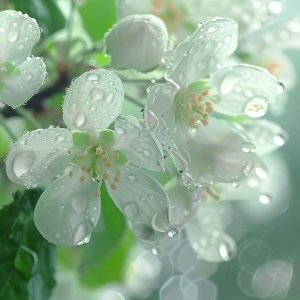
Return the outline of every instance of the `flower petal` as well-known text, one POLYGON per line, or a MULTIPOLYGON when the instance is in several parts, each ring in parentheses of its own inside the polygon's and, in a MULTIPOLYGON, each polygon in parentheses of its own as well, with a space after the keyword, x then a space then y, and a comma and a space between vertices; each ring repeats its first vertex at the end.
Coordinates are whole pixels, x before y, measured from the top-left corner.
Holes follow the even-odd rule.
POLYGON ((177 136, 177 144, 179 149, 188 163, 189 170, 194 177, 199 179, 203 184, 207 183, 211 184, 215 181, 220 182, 235 182, 248 175, 252 168, 256 159, 255 150, 255 146, 243 137, 226 122, 218 119, 210 118, 209 122, 207 126, 200 126, 196 133, 188 132, 183 127, 178 127, 177 136))
POLYGON ((63 117, 66 124, 71 130, 78 131, 87 131, 92 133, 96 138, 100 131, 108 127, 117 117, 120 113, 122 108, 124 97, 122 83, 118 76, 111 71, 103 69, 97 69, 86 72, 76 79, 74 80, 66 94, 63 106, 63 117))
POLYGON ((255 66, 247 65, 235 65, 237 66, 223 68, 215 72, 211 77, 209 81, 211 88, 211 93, 219 95, 221 97, 221 101, 215 106, 215 110, 220 113, 230 115, 244 114, 245 113, 249 116, 255 118, 263 116, 267 111, 270 104, 275 101, 276 97, 278 94, 278 84, 276 78, 264 69, 255 66))
POLYGON ((273 122, 266 120, 254 120, 252 121, 247 121, 241 124, 234 124, 235 128, 239 131, 244 135, 248 137, 251 142, 255 144, 256 148, 257 154, 261 155, 265 155, 274 151, 285 144, 288 138, 288 134, 277 124, 273 122))
POLYGON ((46 70, 44 62, 41 58, 35 57, 37 58, 29 58, 19 66, 14 69, 13 73, 9 76, 3 77, 3 83, 4 85, 1 93, 0 94, 0 100, 4 102, 13 108, 15 108, 25 103, 36 93, 43 83, 46 77, 46 70))
POLYGON ((66 152, 73 145, 70 130, 59 128, 50 128, 48 129, 39 129, 25 134, 16 142, 14 144, 12 149, 9 153, 6 160, 6 169, 8 177, 14 182, 26 186, 36 186, 36 185, 47 181, 62 173, 68 165, 73 157, 66 152))
MULTIPOLYGON (((190 83, 198 79, 203 78, 212 72, 221 61, 231 55, 237 47, 238 29, 238 25, 234 20, 223 18, 217 18, 217 17, 212 20, 205 23, 198 28, 187 40, 182 43, 189 43, 185 48, 185 52, 181 58, 175 57, 175 61, 181 60, 180 61, 167 76, 184 89, 190 83)), ((176 55, 182 55, 182 51, 176 51, 176 55)))
POLYGON ((237 250, 235 242, 232 238, 223 231, 223 228, 218 210, 218 206, 213 203, 202 203, 199 207, 195 216, 186 223, 186 230, 190 241, 195 251, 200 258, 208 262, 216 263, 221 262, 228 261, 235 256, 237 250))
POLYGON ((126 157, 130 162, 138 166, 154 171, 162 171, 160 164, 160 153, 158 148, 154 142, 149 132, 139 124, 138 120, 132 116, 128 116, 117 120, 115 123, 115 142, 113 146, 114 150, 120 150, 126 157))
POLYGON ((113 191, 107 181, 106 182, 107 189, 110 196, 118 207, 129 221, 133 223, 133 232, 140 238, 148 240, 152 240, 155 234, 155 231, 164 232, 169 228, 169 220, 171 217, 169 199, 167 194, 158 182, 154 179, 139 169, 129 165, 121 165, 119 168, 121 172, 120 182, 117 183, 117 189, 113 191))
POLYGON ((0 42, 1 46, 0 51, 0 62, 2 63, 8 61, 14 64, 20 64, 26 60, 29 55, 34 44, 39 40, 40 36, 40 30, 35 20, 19 12, 18 12, 12 10, 0 11, 0 42))
POLYGON ((89 238, 91 232, 97 223, 100 215, 100 201, 99 197, 93 194, 100 189, 100 183, 93 181, 87 173, 83 172, 78 168, 70 179, 69 174, 64 174, 53 182, 44 192, 41 196, 36 206, 34 214, 34 221, 40 233, 49 241, 60 246, 74 246, 82 243, 87 238, 89 238), (82 176, 86 177, 82 181, 82 176))

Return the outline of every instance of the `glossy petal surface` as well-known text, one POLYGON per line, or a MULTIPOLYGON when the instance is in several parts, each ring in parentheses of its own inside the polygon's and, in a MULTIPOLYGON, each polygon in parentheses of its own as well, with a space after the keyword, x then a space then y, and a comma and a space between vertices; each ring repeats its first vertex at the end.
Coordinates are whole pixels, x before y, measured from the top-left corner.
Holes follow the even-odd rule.
POLYGON ((131 116, 129 116, 117 120, 115 124, 115 143, 113 148, 122 152, 130 162, 138 166, 154 171, 161 171, 162 169, 160 165, 160 153, 158 148, 154 142, 149 132, 141 126, 135 118, 131 116))
POLYGON ((188 132, 182 127, 178 127, 177 144, 179 149, 188 163, 188 167, 193 177, 197 178, 204 183, 211 183, 215 181, 222 182, 233 182, 238 181, 245 176, 249 174, 253 167, 255 160, 255 146, 243 137, 226 122, 218 119, 210 118, 208 126, 200 126, 196 133, 188 132))
POLYGON ((19 184, 27 186, 35 186, 38 184, 45 182, 62 173, 68 165, 73 157, 67 153, 68 149, 73 145, 70 130, 59 128, 39 129, 25 134, 14 144, 12 149, 9 153, 6 160, 6 168, 8 177, 13 181, 19 184))
POLYGON ((0 62, 2 63, 8 61, 14 64, 20 64, 26 60, 29 55, 34 44, 39 40, 40 36, 40 30, 35 20, 18 12, 12 10, 0 11, 0 42, 1 46, 0 51, 0 62))
POLYGON ((100 131, 108 127, 117 117, 120 113, 122 108, 124 97, 122 83, 118 76, 112 72, 104 69, 97 69, 85 73, 73 81, 73 82, 66 94, 63 106, 63 117, 66 124, 71 130, 78 131, 87 131, 92 133, 96 138, 100 131))
POLYGON ((205 23, 198 28, 191 36, 188 40, 182 43, 186 43, 185 48, 180 47, 185 50, 182 56, 182 51, 176 51, 176 55, 180 55, 180 57, 175 57, 176 64, 174 69, 169 73, 169 77, 179 85, 184 90, 188 84, 198 79, 203 78, 214 71, 217 65, 224 59, 231 55, 237 47, 238 27, 237 23, 230 19, 216 17, 212 20, 205 23))
POLYGON ((100 199, 94 195, 94 190, 99 190, 100 184, 90 178, 88 174, 78 169, 71 178, 67 173, 63 175, 54 181, 45 191, 40 198, 35 209, 34 218, 35 224, 42 235, 49 241, 60 246, 74 246, 84 242, 85 238, 89 238, 91 232, 97 223, 100 215, 100 199), (82 181, 82 176, 86 177, 82 181))
POLYGON ((15 108, 25 103, 36 93, 43 83, 46 77, 46 69, 43 60, 40 58, 29 58, 15 69, 11 75, 3 77, 3 81, 4 85, 2 92, 0 94, 0 100, 4 102, 13 108, 15 108))
POLYGON ((246 114, 250 117, 257 118, 263 116, 267 111, 270 104, 275 101, 276 97, 278 94, 278 84, 276 78, 264 69, 258 67, 247 65, 238 65, 231 67, 227 67, 219 70, 212 75, 209 81, 211 88, 211 93, 220 96, 221 98, 220 102, 215 106, 215 110, 220 113, 230 115, 246 114))
POLYGON ((117 190, 112 190, 109 184, 106 184, 109 195, 128 220, 133 223, 133 231, 137 237, 144 239, 152 239, 155 231, 163 232, 167 230, 169 225, 169 220, 171 217, 168 196, 159 183, 154 179, 139 169, 129 165, 124 165, 119 167, 121 173, 120 180, 117 184, 117 190))

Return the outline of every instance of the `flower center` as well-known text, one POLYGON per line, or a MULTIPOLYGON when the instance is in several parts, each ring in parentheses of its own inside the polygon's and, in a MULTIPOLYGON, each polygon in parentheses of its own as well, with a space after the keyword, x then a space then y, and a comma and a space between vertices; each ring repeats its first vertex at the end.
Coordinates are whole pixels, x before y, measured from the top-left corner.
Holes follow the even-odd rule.
MULTIPOLYGON (((73 138, 75 146, 69 149, 69 153, 74 153, 75 156, 72 162, 73 164, 69 174, 70 177, 73 176, 75 170, 79 168, 90 176, 96 180, 103 180, 108 181, 112 190, 117 190, 117 185, 121 177, 121 173, 118 167, 119 164, 122 164, 127 161, 126 157, 121 153, 117 150, 112 150, 113 138, 113 132, 109 130, 104 131, 100 132, 98 141, 93 143, 89 145, 78 145, 80 139, 76 139, 73 133, 73 138)), ((87 175, 82 175, 80 178, 80 182, 84 181, 87 175)), ((86 141, 86 137, 82 138, 83 135, 80 136, 81 140, 86 141)))
POLYGON ((179 107, 179 111, 186 121, 188 126, 196 130, 201 124, 206 126, 209 122, 209 116, 214 110, 214 106, 217 102, 217 98, 209 94, 209 86, 204 82, 198 82, 195 84, 191 84, 183 94, 179 92, 180 94, 178 97, 176 96, 179 107))

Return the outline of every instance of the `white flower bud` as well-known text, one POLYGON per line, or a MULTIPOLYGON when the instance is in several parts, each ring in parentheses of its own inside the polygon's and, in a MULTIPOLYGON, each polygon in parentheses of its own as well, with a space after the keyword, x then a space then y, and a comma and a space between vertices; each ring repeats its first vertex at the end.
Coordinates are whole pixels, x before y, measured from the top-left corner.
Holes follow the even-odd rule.
POLYGON ((123 19, 108 32, 106 38, 106 53, 111 56, 111 64, 114 69, 134 69, 141 72, 145 72, 153 69, 158 65, 164 54, 164 50, 167 46, 168 40, 168 34, 165 24, 158 18, 152 15, 132 15, 123 19))

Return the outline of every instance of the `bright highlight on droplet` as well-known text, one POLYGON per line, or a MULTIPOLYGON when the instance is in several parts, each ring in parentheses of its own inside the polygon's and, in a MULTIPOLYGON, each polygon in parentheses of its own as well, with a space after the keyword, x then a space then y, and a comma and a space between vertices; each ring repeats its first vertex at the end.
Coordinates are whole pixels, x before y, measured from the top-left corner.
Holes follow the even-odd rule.
POLYGON ((263 194, 259 196, 259 201, 263 204, 269 204, 271 200, 271 198, 270 197, 264 194, 263 194))

